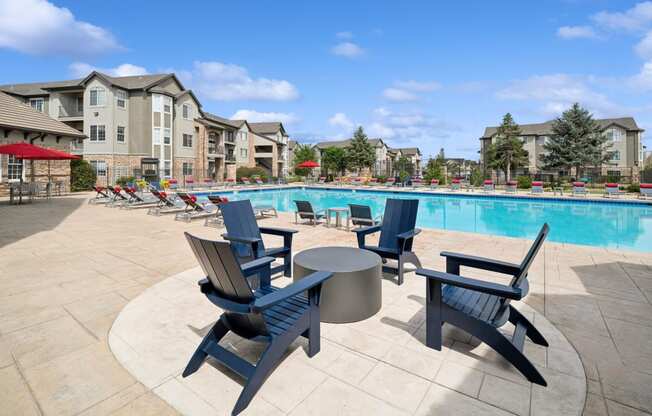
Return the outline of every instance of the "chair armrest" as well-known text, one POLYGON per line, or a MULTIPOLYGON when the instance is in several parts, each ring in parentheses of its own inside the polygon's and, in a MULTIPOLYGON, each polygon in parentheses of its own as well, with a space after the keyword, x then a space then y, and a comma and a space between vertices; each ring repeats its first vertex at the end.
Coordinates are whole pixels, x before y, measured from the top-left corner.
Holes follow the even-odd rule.
POLYGON ((289 229, 273 227, 259 227, 260 232, 266 234, 274 235, 283 236, 290 234, 293 234, 298 232, 298 230, 289 229))
POLYGON ((516 264, 492 259, 481 257, 449 252, 441 252, 440 255, 447 258, 447 269, 450 273, 448 269, 448 263, 454 266, 456 265, 459 271, 459 266, 463 266, 511 275, 517 275, 520 271, 520 266, 516 264))
POLYGON ((248 244, 260 243, 262 241, 260 238, 242 237, 237 237, 228 235, 228 233, 225 233, 221 235, 224 239, 241 243, 248 244))
POLYGON ((521 288, 514 288, 510 286, 496 283, 479 280, 448 273, 425 269, 417 269, 415 274, 420 275, 444 284, 468 289, 510 299, 520 300, 523 296, 521 288))
POLYGON ((404 240, 415 237, 417 235, 421 232, 421 229, 416 228, 414 229, 403 233, 397 234, 397 238, 400 240, 404 240))
POLYGON ((269 268, 271 263, 273 263, 275 259, 272 257, 262 257, 240 265, 242 272, 244 276, 248 276, 262 269, 269 268))
POLYGON ((261 297, 255 300, 255 301, 251 306, 251 312, 260 312, 284 300, 300 294, 321 284, 332 276, 333 272, 321 271, 313 273, 306 277, 290 285, 261 297))
POLYGON ((215 292, 215 290, 212 284, 208 278, 204 278, 198 282, 200 287, 200 291, 214 304, 222 309, 237 313, 246 314, 250 312, 249 305, 235 302, 229 300, 219 296, 215 292))
POLYGON ((359 236, 364 236, 377 232, 381 229, 381 225, 374 225, 372 226, 362 227, 352 230, 359 236))

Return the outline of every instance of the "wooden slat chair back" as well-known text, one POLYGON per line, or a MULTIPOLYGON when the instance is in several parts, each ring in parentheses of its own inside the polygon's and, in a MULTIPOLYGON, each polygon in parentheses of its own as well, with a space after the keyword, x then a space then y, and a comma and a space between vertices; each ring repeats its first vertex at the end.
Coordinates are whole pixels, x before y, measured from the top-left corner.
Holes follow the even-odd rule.
POLYGON ((231 201, 220 205, 225 226, 230 237, 239 238, 258 238, 260 241, 257 246, 257 253, 252 253, 251 245, 232 240, 231 243, 238 257, 242 259, 250 259, 260 257, 265 255, 265 247, 250 200, 241 200, 239 201, 231 201))
MULTIPOLYGON (((398 244, 397 235, 415 229, 418 206, 419 201, 416 199, 412 200, 402 199, 387 199, 381 227, 379 242, 379 247, 395 249, 398 249, 398 244)), ((405 244, 405 251, 412 251, 413 239, 408 239, 405 244)))

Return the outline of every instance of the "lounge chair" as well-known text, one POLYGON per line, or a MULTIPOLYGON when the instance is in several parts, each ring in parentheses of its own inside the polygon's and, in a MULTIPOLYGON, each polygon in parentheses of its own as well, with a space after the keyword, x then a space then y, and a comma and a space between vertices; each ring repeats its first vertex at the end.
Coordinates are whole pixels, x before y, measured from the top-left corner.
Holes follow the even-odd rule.
POLYGON ((254 206, 253 209, 255 214, 257 218, 278 217, 278 213, 275 207, 267 205, 261 205, 259 206, 254 206))
POLYGON ((437 190, 439 187, 439 180, 437 179, 432 179, 430 182, 430 189, 435 190, 437 190))
POLYGON ((222 226, 224 222, 223 217, 221 213, 221 206, 226 203, 230 201, 225 197, 221 197, 218 195, 208 195, 207 198, 214 206, 218 207, 219 211, 216 215, 206 217, 204 225, 209 226, 217 227, 222 226))
POLYGON ((193 178, 188 178, 186 179, 185 180, 185 189, 191 191, 195 189, 195 183, 193 178))
POLYGON ((605 183, 605 192, 604 196, 607 197, 618 197, 622 195, 623 193, 620 189, 618 183, 605 183))
POLYGON ((644 199, 652 198, 652 183, 640 183, 640 185, 639 198, 644 199))
POLYGON ((490 193, 494 192, 495 188, 495 186, 492 180, 484 180, 483 185, 483 192, 486 193, 490 193))
POLYGON ((256 185, 260 186, 264 186, 265 184, 260 177, 255 177, 253 178, 256 184, 256 185))
POLYGON ((253 209, 250 200, 243 200, 229 202, 221 205, 221 209, 226 232, 222 237, 231 242, 235 252, 241 263, 267 256, 283 259, 283 264, 272 269, 272 273, 283 272, 286 277, 291 277, 292 236, 297 230, 267 227, 258 227, 253 209), (283 245, 279 247, 265 248, 261 233, 283 237, 283 245))
POLYGON ((421 264, 418 258, 412 251, 413 239, 422 230, 415 228, 419 200, 395 199, 387 199, 381 224, 359 228, 354 230, 357 235, 358 244, 359 248, 369 250, 379 255, 385 264, 386 259, 398 260, 398 268, 383 266, 383 271, 395 272, 398 276, 398 285, 402 284, 404 280, 404 263, 411 263, 420 268, 421 264), (378 246, 366 245, 365 236, 381 231, 378 246))
POLYGON ((461 184, 461 180, 456 178, 451 180, 450 189, 452 191, 456 191, 460 190, 461 184))
POLYGON ((172 178, 168 180, 168 189, 173 190, 177 190, 178 188, 178 182, 176 179, 172 178))
POLYGON ((395 186, 396 182, 396 179, 393 177, 391 177, 386 179, 385 184, 386 187, 391 187, 395 186))
POLYGON ((543 182, 539 181, 533 181, 531 184, 531 189, 530 193, 533 194, 543 194, 544 191, 543 186, 543 182))
POLYGON ((231 178, 229 178, 225 180, 225 187, 232 187, 236 184, 235 179, 231 178))
POLYGON ((298 224, 298 218, 305 220, 310 220, 310 223, 314 226, 316 226, 318 221, 326 217, 326 213, 324 209, 316 211, 313 208, 310 202, 308 201, 295 200, 295 202, 297 209, 295 212, 295 224, 298 224))
POLYGON ((110 195, 106 192, 107 188, 100 186, 94 186, 92 187, 96 194, 96 195, 87 202, 90 204, 97 204, 106 203, 110 201, 111 199, 110 195))
POLYGON ((524 343, 526 336, 535 344, 547 347, 548 343, 531 322, 510 304, 510 300, 521 300, 527 295, 529 287, 527 277, 529 268, 541 247, 548 233, 549 226, 545 223, 521 264, 515 264, 479 257, 447 252, 440 253, 446 260, 446 272, 418 268, 416 274, 427 278, 426 315, 426 346, 441 351, 442 343, 442 324, 448 323, 459 328, 488 345, 507 360, 531 382, 544 386, 547 386, 545 379, 523 353, 524 343), (460 266, 504 274, 512 277, 509 285, 501 284, 460 276, 460 266), (499 329, 509 321, 515 327, 511 339, 506 337, 499 329))
POLYGON ((129 200, 121 205, 119 209, 133 209, 151 207, 157 205, 159 201, 159 199, 153 195, 146 196, 142 196, 138 194, 137 189, 133 187, 125 187, 125 191, 129 196, 129 200))
POLYGON ((244 186, 250 186, 252 185, 251 182, 248 177, 242 177, 240 180, 244 186))
POLYGON ((213 189, 217 188, 217 185, 212 178, 205 178, 203 181, 203 186, 208 189, 213 189))
POLYGON ((323 271, 315 272, 292 284, 282 288, 271 286, 270 269, 271 257, 264 257, 247 264, 238 265, 229 243, 201 239, 186 233, 186 237, 207 278, 198 281, 202 293, 223 312, 196 349, 183 372, 182 377, 188 377, 199 369, 209 356, 230 369, 244 379, 244 387, 231 413, 237 415, 245 410, 257 392, 279 363, 294 340, 301 336, 308 339, 307 356, 312 357, 320 351, 320 323, 319 302, 322 285, 334 273, 323 271), (230 331, 243 338, 268 344, 256 363, 252 364, 229 349, 222 346, 218 343, 230 331), (246 277, 252 274, 260 275, 260 288, 253 290, 246 277))
POLYGON ((412 186, 414 188, 423 188, 423 183, 422 179, 418 178, 415 178, 411 180, 412 186))
POLYGON ((220 214, 219 208, 215 205, 207 203, 202 204, 197 202, 197 196, 182 192, 178 192, 177 195, 186 205, 186 209, 182 212, 176 213, 175 220, 181 221, 190 222, 194 219, 216 216, 220 214))
POLYGON ((505 193, 516 194, 517 190, 517 185, 519 184, 515 181, 507 181, 505 191, 505 193))
POLYGON ((370 207, 366 205, 352 204, 348 204, 349 210, 349 214, 347 217, 347 231, 349 228, 351 223, 355 226, 371 226, 379 224, 382 222, 382 215, 378 215, 377 217, 373 217, 372 212, 370 207))
POLYGON ((326 182, 326 177, 320 176, 322 177, 319 177, 318 183, 321 184, 325 184, 326 182))
POLYGON ((368 186, 377 186, 378 182, 378 179, 376 178, 370 178, 368 182, 367 183, 368 186))
POLYGON ((118 206, 129 199, 126 196, 122 194, 122 190, 120 186, 116 185, 114 186, 107 186, 107 189, 111 194, 110 202, 109 200, 104 206, 114 207, 118 206))
POLYGON ((353 178, 352 183, 359 186, 363 184, 362 178, 358 177, 354 177, 356 178, 353 178))
POLYGON ((154 207, 150 207, 147 213, 149 215, 159 216, 164 214, 173 213, 184 211, 186 207, 185 203, 178 198, 176 194, 172 197, 168 196, 167 192, 163 191, 159 191, 153 188, 152 187, 151 191, 154 196, 159 199, 158 204, 154 207))
POLYGON ((576 182, 573 182, 572 185, 573 186, 572 193, 573 196, 581 196, 586 197, 588 194, 585 183, 580 181, 576 182))

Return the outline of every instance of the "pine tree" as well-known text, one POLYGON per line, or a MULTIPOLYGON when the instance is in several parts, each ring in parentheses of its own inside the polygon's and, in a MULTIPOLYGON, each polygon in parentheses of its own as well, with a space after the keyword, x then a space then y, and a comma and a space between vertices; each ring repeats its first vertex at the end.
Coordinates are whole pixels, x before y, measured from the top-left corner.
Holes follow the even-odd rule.
POLYGON ((521 132, 520 128, 514 121, 510 113, 507 113, 503 118, 502 124, 498 127, 495 137, 495 142, 491 144, 487 152, 487 157, 491 168, 503 170, 507 181, 511 180, 511 171, 527 163, 528 159, 528 152, 523 149, 523 144, 520 138, 521 132))
POLYGON ((356 129, 356 130, 350 144, 346 149, 348 164, 352 170, 357 170, 359 174, 362 168, 370 168, 374 165, 376 158, 375 150, 369 141, 361 126, 356 129))
POLYGON ((575 168, 577 177, 581 177, 583 170, 588 166, 594 166, 598 167, 610 160, 611 154, 607 151, 610 146, 608 139, 604 134, 604 130, 588 111, 575 102, 569 110, 564 111, 562 115, 553 122, 552 128, 553 134, 543 146, 545 153, 540 157, 545 169, 566 169, 575 168))

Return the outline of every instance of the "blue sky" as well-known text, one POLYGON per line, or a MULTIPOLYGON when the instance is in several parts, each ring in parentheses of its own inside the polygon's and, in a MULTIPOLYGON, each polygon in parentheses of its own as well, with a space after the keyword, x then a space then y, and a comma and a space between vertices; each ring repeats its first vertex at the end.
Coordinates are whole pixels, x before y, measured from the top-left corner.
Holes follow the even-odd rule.
POLYGON ((245 116, 254 121, 281 119, 292 137, 308 142, 348 137, 355 126, 362 125, 371 137, 381 137, 395 147, 419 146, 427 157, 444 147, 448 156, 477 158, 478 140, 485 126, 498 124, 503 114, 510 111, 519 123, 542 122, 554 117, 576 100, 600 117, 633 116, 642 128, 652 129, 652 2, 575 0, 532 2, 513 1, 437 2, 351 1, 307 2, 291 1, 207 2, 157 2, 155 6, 140 2, 0 0, 0 75, 0 83, 68 79, 98 69, 115 75, 175 71, 186 87, 194 89, 207 110, 227 117, 245 116))

